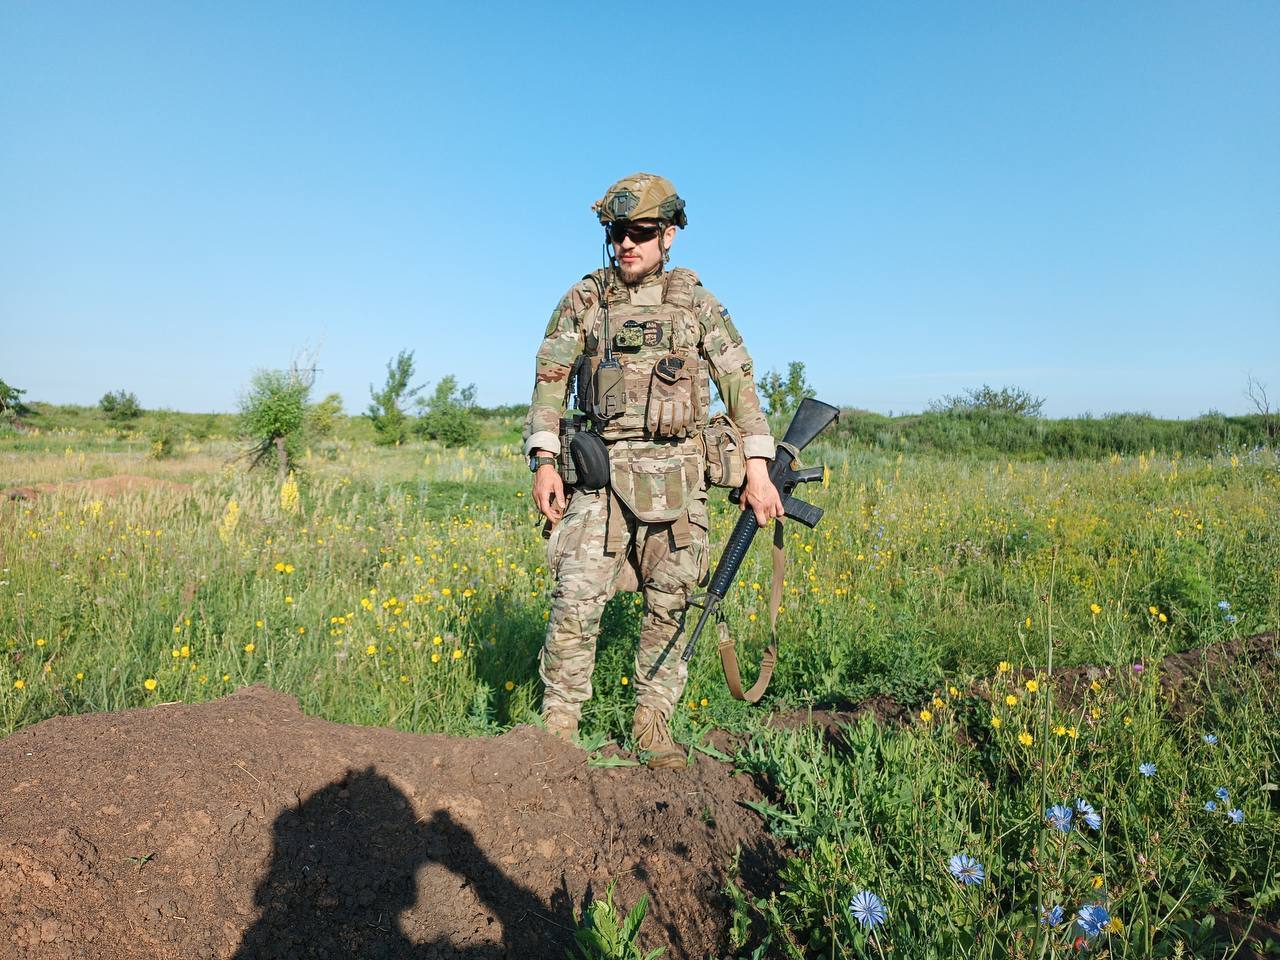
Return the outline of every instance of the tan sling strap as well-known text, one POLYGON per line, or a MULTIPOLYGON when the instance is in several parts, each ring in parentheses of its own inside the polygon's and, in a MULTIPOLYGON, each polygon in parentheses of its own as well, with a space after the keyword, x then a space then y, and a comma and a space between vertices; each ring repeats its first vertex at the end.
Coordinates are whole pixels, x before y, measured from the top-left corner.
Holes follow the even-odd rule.
MULTIPOLYGON (((772 578, 769 608, 771 639, 762 657, 760 669, 756 680, 749 690, 743 691, 735 646, 724 619, 719 619, 717 625, 718 649, 728 689, 734 698, 752 704, 757 703, 768 687, 776 663, 778 646, 776 626, 783 593, 786 561, 783 517, 775 518, 772 557, 772 578)), ((795 468, 800 469, 799 452, 793 445, 786 444, 795 468)))
POLYGON ((768 687, 777 659, 776 623, 782 595, 786 561, 784 542, 783 521, 779 517, 775 522, 773 549, 772 581, 769 608, 771 631, 771 640, 763 655, 757 679, 750 689, 743 691, 741 677, 733 639, 724 620, 717 622, 718 650, 728 689, 734 698, 752 704, 757 703, 768 687))

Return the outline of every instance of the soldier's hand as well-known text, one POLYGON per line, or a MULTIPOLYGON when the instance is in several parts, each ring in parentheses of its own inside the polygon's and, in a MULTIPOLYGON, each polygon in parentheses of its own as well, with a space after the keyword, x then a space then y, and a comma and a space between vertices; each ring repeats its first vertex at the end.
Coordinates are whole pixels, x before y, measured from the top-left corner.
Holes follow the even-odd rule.
POLYGON ((752 458, 747 460, 747 473, 746 488, 739 502, 740 509, 752 508, 755 513, 757 521, 761 527, 766 527, 771 519, 784 516, 784 510, 779 493, 775 485, 768 478, 768 461, 761 458, 752 458))
POLYGON ((532 494, 535 503, 540 511, 553 525, 559 522, 567 505, 562 478, 553 465, 544 464, 538 468, 534 478, 532 494))

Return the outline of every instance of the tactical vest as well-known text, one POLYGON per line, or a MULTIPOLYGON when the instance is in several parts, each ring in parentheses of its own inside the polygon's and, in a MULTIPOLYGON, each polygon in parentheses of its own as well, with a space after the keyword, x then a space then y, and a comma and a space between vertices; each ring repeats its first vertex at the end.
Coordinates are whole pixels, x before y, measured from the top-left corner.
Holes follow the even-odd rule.
MULTIPOLYGON (((623 365, 626 388, 626 408, 624 414, 604 424, 599 434, 607 441, 658 439, 646 429, 646 417, 654 366, 658 359, 676 349, 687 350, 695 367, 692 372, 695 397, 693 426, 689 435, 700 436, 707 424, 710 401, 710 385, 705 362, 699 354, 700 330, 693 302, 693 289, 701 284, 695 272, 685 268, 675 268, 663 274, 661 279, 632 289, 616 282, 610 283, 610 274, 600 270, 584 278, 595 282, 597 290, 604 289, 608 304, 609 335, 615 341, 614 356, 623 365), (616 345, 619 334, 624 332, 639 338, 640 346, 622 349, 616 345)), ((597 359, 603 356, 602 328, 603 314, 598 300, 590 306, 583 317, 584 353, 597 359)))

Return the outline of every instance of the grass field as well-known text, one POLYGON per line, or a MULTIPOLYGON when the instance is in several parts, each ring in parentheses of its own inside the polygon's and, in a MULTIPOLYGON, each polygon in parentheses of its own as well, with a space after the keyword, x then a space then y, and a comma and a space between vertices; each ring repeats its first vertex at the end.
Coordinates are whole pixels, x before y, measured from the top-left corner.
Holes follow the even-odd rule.
MULTIPOLYGON (((688 743, 719 727, 745 734, 737 764, 769 777, 777 796, 765 815, 797 850, 772 901, 741 901, 730 939, 746 955, 767 936, 766 956, 1067 956, 1076 938, 1115 957, 1229 956, 1253 919, 1280 911, 1276 855, 1280 736, 1273 685, 1247 669, 1221 681, 1220 694, 1188 711, 1171 711, 1156 682, 1164 654, 1273 629, 1280 620, 1280 468, 1265 449, 1194 457, 1159 454, 1048 462, 922 456, 832 445, 811 454, 830 467, 828 482, 804 493, 828 512, 815 532, 788 526, 789 566, 779 633, 783 653, 766 708, 749 708, 728 698, 710 642, 698 653, 676 731, 688 743), (868 723, 846 730, 840 751, 812 732, 764 730, 762 710, 854 702, 882 692, 913 709, 903 730, 868 723), (1054 704, 1053 669, 1088 663, 1104 669, 1084 701, 1054 704)), ((113 436, 70 423, 0 440, 0 488, 134 474, 193 485, 112 497, 77 488, 0 505, 0 733, 58 714, 212 698, 259 681, 296 695, 306 710, 339 721, 458 733, 490 733, 531 718, 541 697, 536 667, 551 586, 523 459, 502 429, 478 449, 378 448, 351 436, 309 450, 295 482, 278 489, 268 474, 247 474, 217 421, 166 460, 150 460, 145 435, 113 436)), ((607 610, 584 737, 624 740, 632 708, 630 674, 641 601, 624 594, 607 610)), ((725 606, 746 661, 753 662, 768 638, 766 549, 753 552, 725 606)), ((723 542, 737 510, 713 492, 713 541, 723 542)))

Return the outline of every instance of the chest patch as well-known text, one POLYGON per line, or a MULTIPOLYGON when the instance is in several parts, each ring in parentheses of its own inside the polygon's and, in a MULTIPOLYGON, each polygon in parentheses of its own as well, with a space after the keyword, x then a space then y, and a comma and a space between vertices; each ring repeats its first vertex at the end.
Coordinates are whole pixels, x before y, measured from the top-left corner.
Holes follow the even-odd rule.
POLYGON ((643 325, 643 342, 646 347, 658 346, 662 341, 664 331, 662 321, 655 320, 648 320, 643 325))

